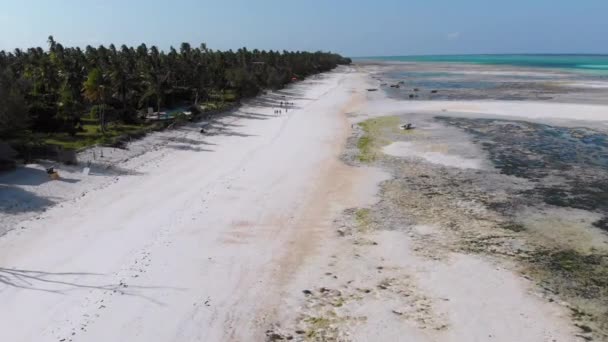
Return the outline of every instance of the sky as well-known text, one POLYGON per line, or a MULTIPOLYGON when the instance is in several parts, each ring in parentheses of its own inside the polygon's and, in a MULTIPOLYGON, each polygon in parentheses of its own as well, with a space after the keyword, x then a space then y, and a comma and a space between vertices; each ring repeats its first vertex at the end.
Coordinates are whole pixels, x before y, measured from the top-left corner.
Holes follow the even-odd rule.
POLYGON ((0 0, 0 49, 7 50, 37 46, 47 47, 47 39, 50 34, 63 46, 109 45, 138 45, 142 42, 165 50, 186 41, 195 46, 205 42, 209 48, 222 50, 243 47, 270 50, 333 51, 350 57, 437 54, 517 53, 608 53, 608 0, 341 0, 164 0, 53 0, 0 0))

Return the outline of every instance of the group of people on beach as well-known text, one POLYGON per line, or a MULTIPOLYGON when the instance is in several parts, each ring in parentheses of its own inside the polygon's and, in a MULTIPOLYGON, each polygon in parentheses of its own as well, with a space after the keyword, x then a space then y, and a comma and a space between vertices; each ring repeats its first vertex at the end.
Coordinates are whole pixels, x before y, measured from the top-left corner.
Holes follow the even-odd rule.
POLYGON ((285 108, 285 113, 287 113, 289 108, 289 106, 293 106, 293 102, 280 101, 280 108, 274 110, 274 114, 277 116, 282 114, 282 109, 285 108))

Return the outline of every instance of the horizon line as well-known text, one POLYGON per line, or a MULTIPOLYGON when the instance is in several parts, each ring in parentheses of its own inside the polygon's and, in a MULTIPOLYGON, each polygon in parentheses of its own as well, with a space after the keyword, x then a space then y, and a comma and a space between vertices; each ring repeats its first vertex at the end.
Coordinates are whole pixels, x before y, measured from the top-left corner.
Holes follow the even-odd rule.
POLYGON ((608 57, 608 52, 604 53, 476 53, 454 54, 425 54, 383 55, 354 56, 347 56, 350 58, 375 58, 398 57, 441 57, 464 56, 529 56, 604 56, 608 57))

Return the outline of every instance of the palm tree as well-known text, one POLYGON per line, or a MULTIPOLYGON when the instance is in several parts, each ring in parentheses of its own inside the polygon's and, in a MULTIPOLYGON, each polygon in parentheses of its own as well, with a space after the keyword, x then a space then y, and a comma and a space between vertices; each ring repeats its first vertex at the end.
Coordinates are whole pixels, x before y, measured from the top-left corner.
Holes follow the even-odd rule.
MULTIPOLYGON (((98 110, 101 130, 105 130, 108 119, 108 110, 115 107, 120 109, 123 114, 134 113, 149 101, 159 110, 170 94, 172 102, 197 102, 201 99, 208 99, 207 95, 229 91, 242 97, 254 95, 261 88, 282 88, 294 74, 304 77, 319 72, 330 70, 338 64, 348 64, 349 60, 336 54, 320 52, 314 53, 302 52, 250 50, 243 48, 233 51, 213 51, 204 44, 194 47, 187 43, 182 43, 178 50, 172 48, 167 54, 153 45, 149 48, 143 44, 136 47, 121 46, 119 50, 113 45, 93 47, 89 45, 85 49, 65 47, 48 36, 48 50, 38 47, 10 52, 0 51, 0 74, 10 75, 10 82, 3 81, 0 103, 7 107, 9 102, 23 104, 18 112, 28 116, 26 128, 35 131, 53 132, 58 129, 73 130, 78 124, 82 106, 85 99, 98 110)), ((0 108, 7 131, 20 125, 17 121, 6 120, 6 108, 0 108)), ((131 118, 126 114, 122 119, 131 118)))
POLYGON ((105 104, 107 97, 108 88, 103 74, 99 68, 93 68, 89 73, 87 79, 84 83, 83 90, 83 94, 86 99, 92 103, 97 105, 99 109, 100 127, 102 132, 105 132, 105 104))
POLYGON ((163 74, 159 72, 152 70, 145 74, 144 79, 145 91, 141 99, 140 104, 144 103, 151 97, 156 97, 156 102, 157 112, 160 113, 161 104, 165 91, 167 87, 167 81, 171 73, 167 72, 163 74))

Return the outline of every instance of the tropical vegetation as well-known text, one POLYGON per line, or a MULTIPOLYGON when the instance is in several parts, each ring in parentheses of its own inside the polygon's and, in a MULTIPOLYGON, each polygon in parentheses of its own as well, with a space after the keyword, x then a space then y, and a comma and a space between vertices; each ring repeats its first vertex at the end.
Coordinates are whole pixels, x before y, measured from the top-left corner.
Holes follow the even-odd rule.
POLYGON ((58 144, 75 148, 98 142, 118 132, 150 128, 141 118, 150 107, 159 112, 163 109, 186 105, 196 109, 220 109, 227 103, 256 95, 265 89, 280 89, 294 79, 302 79, 313 74, 330 70, 340 64, 348 64, 351 60, 337 54, 322 52, 259 51, 242 48, 235 51, 217 51, 207 48, 205 44, 193 48, 189 43, 182 43, 178 50, 172 47, 166 52, 144 44, 134 47, 114 45, 84 48, 63 46, 50 36, 48 50, 38 47, 25 50, 17 49, 11 52, 0 51, 0 140, 42 138, 45 143, 58 144))

